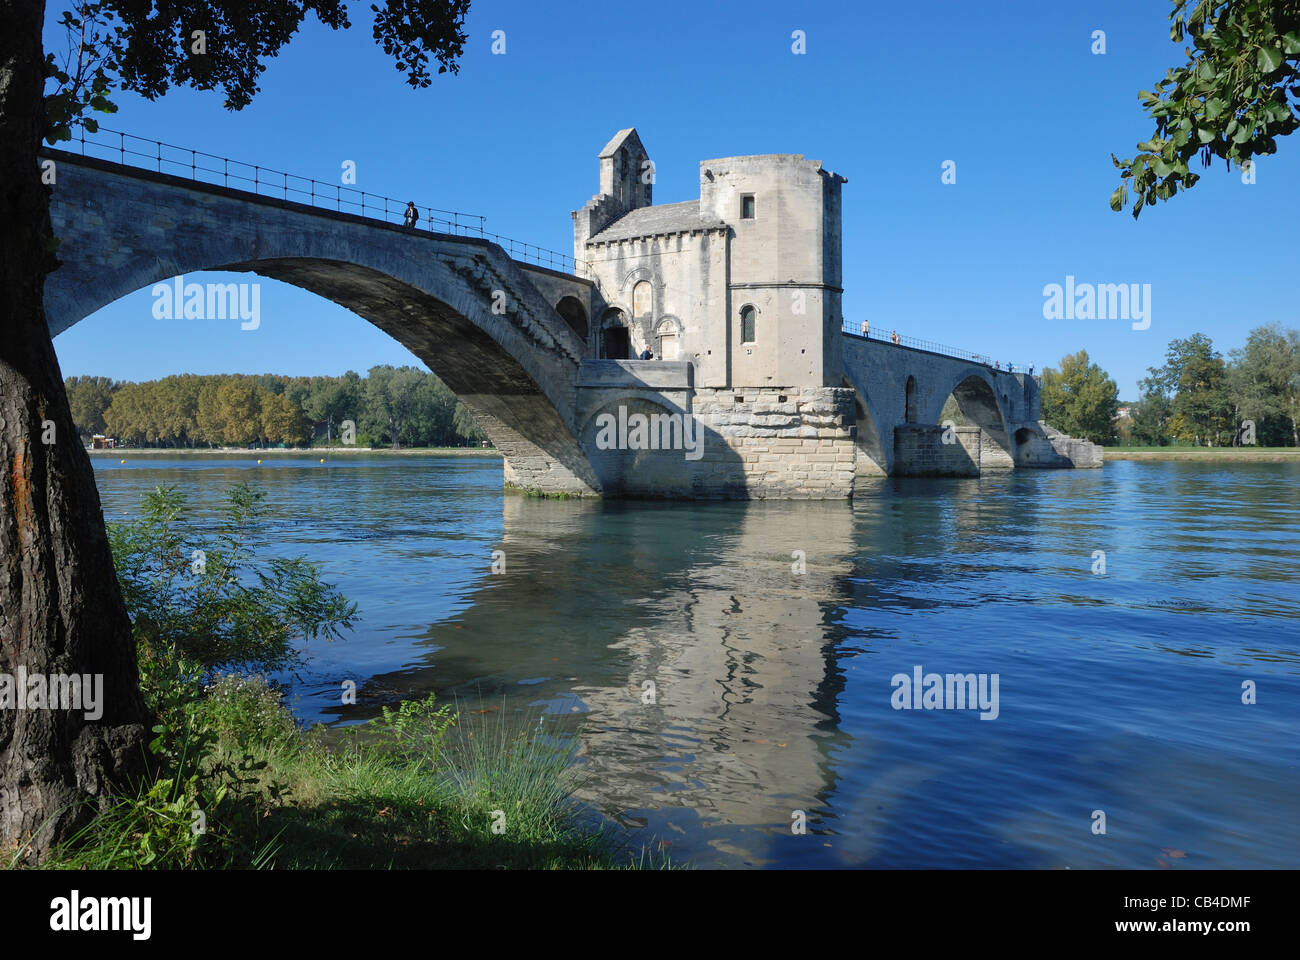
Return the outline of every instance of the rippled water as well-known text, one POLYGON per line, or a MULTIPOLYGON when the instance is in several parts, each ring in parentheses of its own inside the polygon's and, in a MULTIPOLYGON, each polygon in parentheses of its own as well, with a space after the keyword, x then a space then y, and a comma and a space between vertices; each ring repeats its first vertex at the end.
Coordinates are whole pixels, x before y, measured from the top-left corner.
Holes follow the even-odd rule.
POLYGON ((1300 845, 1296 795, 1300 769, 1300 465, 1111 462, 1101 471, 1028 471, 968 480, 889 479, 870 482, 853 503, 685 503, 541 501, 503 495, 500 461, 454 458, 232 460, 132 458, 95 462, 106 517, 134 512, 142 492, 161 482, 179 485, 201 513, 211 511, 230 482, 249 478, 269 492, 267 530, 279 550, 310 555, 361 609, 363 622, 346 641, 312 644, 309 666, 291 681, 293 706, 306 722, 356 723, 396 699, 426 694, 546 717, 579 737, 584 800, 646 838, 667 840, 675 858, 703 866, 840 867, 1296 867, 1300 845), (998 675, 997 719, 969 709, 894 709, 892 677, 922 672, 998 675), (358 680, 360 705, 340 707, 340 683, 358 680), (491 574, 492 551, 505 551, 505 574, 491 574), (798 810, 808 819, 805 836, 791 832, 798 810), (1104 811, 1106 834, 1094 834, 1094 811, 1104 811), (1255 685, 1257 703, 1242 703, 1247 680, 1255 685), (654 704, 643 703, 646 680, 654 683, 654 704))

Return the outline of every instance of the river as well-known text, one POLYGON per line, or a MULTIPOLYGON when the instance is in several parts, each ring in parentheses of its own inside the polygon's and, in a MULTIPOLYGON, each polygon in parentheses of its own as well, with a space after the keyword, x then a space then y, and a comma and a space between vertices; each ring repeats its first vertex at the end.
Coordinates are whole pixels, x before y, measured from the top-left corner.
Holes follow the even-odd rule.
POLYGON ((641 842, 664 840, 674 860, 704 867, 964 867, 1107 868, 1295 867, 1300 844, 1300 464, 1110 463, 1101 471, 1022 471, 973 479, 868 480, 852 503, 545 501, 504 494, 499 460, 443 457, 230 458, 131 456, 94 460, 107 520, 133 515, 148 488, 173 483, 189 496, 197 516, 212 515, 228 485, 245 478, 267 491, 265 532, 275 551, 309 556, 360 608, 362 621, 343 641, 311 643, 305 668, 285 678, 292 708, 305 723, 354 724, 375 715, 381 705, 435 691, 442 701, 534 719, 578 740, 579 797, 641 842), (968 688, 946 676, 974 674, 975 704, 954 702, 968 688), (357 682, 358 705, 340 704, 345 680, 357 682), (918 673, 931 698, 904 689, 918 673))

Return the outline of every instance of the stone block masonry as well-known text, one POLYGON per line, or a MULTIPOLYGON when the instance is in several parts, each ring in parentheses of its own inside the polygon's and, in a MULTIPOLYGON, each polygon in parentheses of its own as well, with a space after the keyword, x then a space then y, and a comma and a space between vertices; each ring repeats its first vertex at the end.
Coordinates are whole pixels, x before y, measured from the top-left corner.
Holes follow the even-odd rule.
POLYGON ((894 475, 911 476, 977 476, 981 475, 982 431, 978 426, 959 426, 948 428, 932 425, 903 425, 894 429, 894 475))
POLYGON ((695 414, 707 429, 706 436, 718 438, 721 456, 737 458, 742 465, 749 498, 814 499, 843 499, 852 496, 855 473, 853 394, 849 389, 804 387, 780 389, 699 390, 694 399, 695 414))
POLYGON ((758 499, 845 499, 852 496, 855 473, 852 391, 842 388, 801 388, 697 389, 692 400, 692 412, 704 433, 704 455, 694 467, 690 495, 758 499))

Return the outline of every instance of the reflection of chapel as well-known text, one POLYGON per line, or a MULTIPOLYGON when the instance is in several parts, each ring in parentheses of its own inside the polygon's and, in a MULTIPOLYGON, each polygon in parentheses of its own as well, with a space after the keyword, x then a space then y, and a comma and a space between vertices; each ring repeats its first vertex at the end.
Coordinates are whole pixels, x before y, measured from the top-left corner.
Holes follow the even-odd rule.
POLYGON ((577 301, 559 304, 559 311, 588 341, 593 358, 633 360, 648 346, 657 359, 691 361, 697 386, 839 386, 841 309, 840 190, 845 179, 798 155, 780 154, 716 159, 700 163, 700 199, 655 206, 651 203, 655 170, 635 129, 620 130, 600 152, 599 193, 574 215, 574 252, 579 274, 595 281, 590 324, 577 301))

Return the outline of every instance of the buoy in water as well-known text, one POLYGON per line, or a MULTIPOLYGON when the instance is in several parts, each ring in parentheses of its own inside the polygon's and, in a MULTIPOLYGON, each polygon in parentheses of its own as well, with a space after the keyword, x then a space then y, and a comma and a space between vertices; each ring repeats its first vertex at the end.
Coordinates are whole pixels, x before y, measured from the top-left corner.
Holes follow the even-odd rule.
POLYGON ((261 465, 262 461, 260 458, 258 461, 257 459, 257 464, 261 465))
POLYGON ((326 461, 322 458, 319 462, 323 464, 326 461))
POLYGON ((119 461, 121 462, 119 463, 124 464, 125 462, 125 460, 123 459, 119 461))

